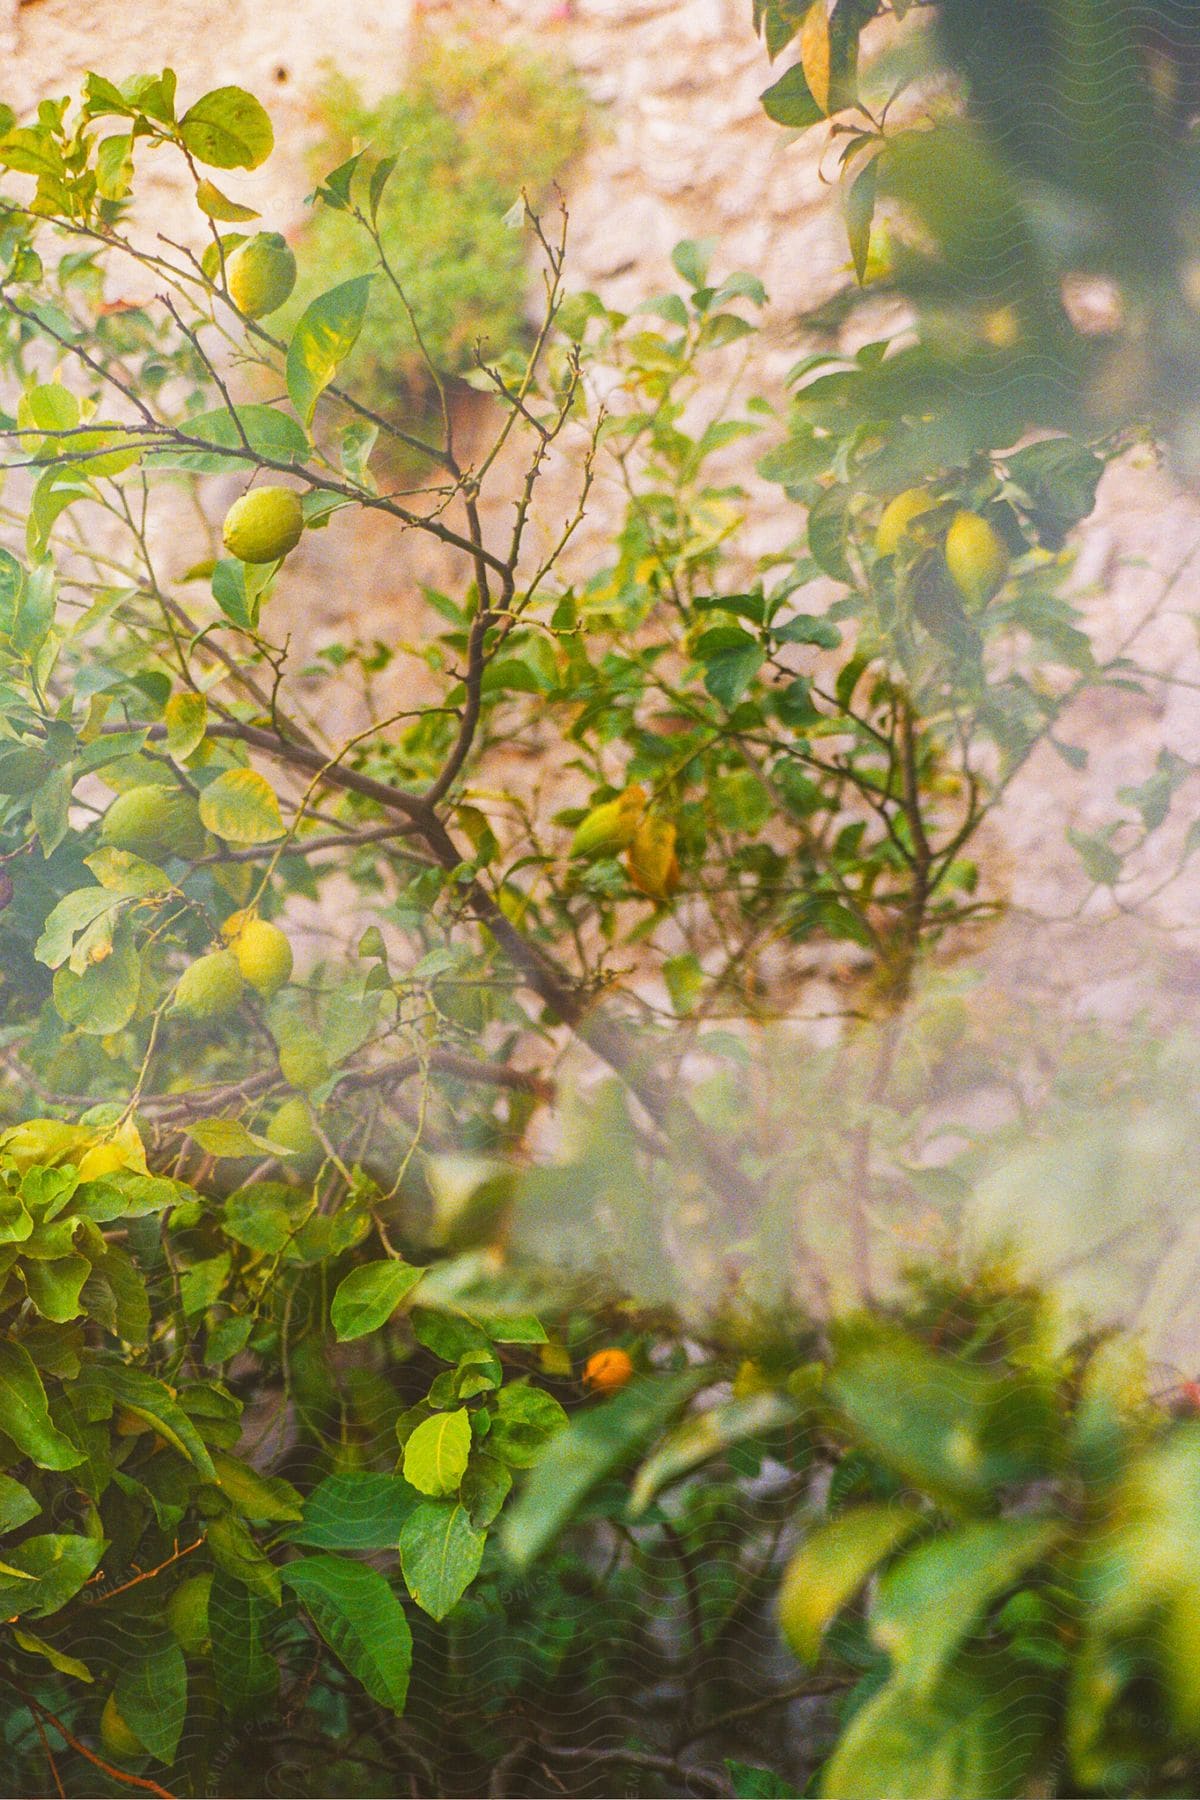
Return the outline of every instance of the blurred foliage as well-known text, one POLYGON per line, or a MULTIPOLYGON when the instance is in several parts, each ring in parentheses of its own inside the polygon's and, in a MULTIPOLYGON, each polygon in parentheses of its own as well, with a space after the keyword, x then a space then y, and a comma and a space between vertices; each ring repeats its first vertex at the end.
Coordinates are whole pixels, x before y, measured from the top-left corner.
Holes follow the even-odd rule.
MULTIPOLYGON (((345 368, 361 397, 386 406, 403 398, 427 406, 434 400, 426 354, 438 376, 463 379, 478 370, 478 354, 492 362, 530 337, 527 244, 507 216, 523 192, 540 207, 584 145, 588 111, 575 79, 529 51, 477 38, 433 41, 420 50, 403 89, 369 106, 346 78, 334 77, 320 95, 314 165, 322 175, 369 145, 377 155, 398 157, 377 216, 385 251, 404 296, 393 290, 372 308, 345 368)), ((373 267, 371 247, 345 216, 321 207, 307 229, 299 300, 309 301, 326 286, 373 267)))
POLYGON ((798 58, 762 96, 770 117, 801 130, 834 119, 853 263, 872 294, 901 294, 917 308, 918 340, 897 346, 878 375, 878 417, 904 415, 926 423, 908 466, 1011 444, 1030 426, 1095 436, 1148 429, 1168 436, 1184 477, 1194 478, 1200 393, 1195 378, 1200 321, 1196 120, 1200 107, 1200 36, 1194 8, 1182 0, 1132 7, 1123 0, 1035 0, 1016 9, 980 0, 945 0, 935 10, 863 0, 806 6, 796 0, 755 0, 754 17, 772 56, 798 51, 798 58), (877 17, 892 12, 900 34, 878 57, 877 17))

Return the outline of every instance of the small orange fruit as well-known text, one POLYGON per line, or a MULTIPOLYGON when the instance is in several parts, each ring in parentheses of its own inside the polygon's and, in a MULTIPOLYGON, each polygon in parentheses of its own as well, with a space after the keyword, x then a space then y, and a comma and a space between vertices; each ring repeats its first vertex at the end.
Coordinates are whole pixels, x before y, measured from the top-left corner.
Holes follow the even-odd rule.
POLYGON ((607 1394, 616 1393, 628 1383, 634 1372, 634 1366, 630 1357, 624 1349, 612 1347, 595 1352, 588 1360, 583 1371, 584 1382, 596 1392, 607 1394))

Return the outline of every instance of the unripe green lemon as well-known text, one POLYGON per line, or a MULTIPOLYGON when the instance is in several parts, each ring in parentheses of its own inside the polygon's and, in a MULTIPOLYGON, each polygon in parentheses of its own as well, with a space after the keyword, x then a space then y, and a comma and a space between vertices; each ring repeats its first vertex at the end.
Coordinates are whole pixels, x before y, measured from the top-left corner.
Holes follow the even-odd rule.
POLYGON ((293 1037, 279 1049, 279 1060, 281 1072, 290 1085, 303 1091, 309 1091, 318 1087, 328 1080, 332 1072, 331 1066, 321 1042, 312 1033, 303 1033, 293 1037))
POLYGON ((322 1146, 313 1125, 307 1103, 297 1095, 284 1101, 272 1116, 267 1125, 266 1134, 272 1142, 300 1157, 309 1156, 321 1150, 322 1146))
POLYGON ((289 981, 293 968, 293 953, 288 939, 279 928, 267 921, 251 917, 232 939, 231 947, 244 980, 264 998, 270 998, 289 981))
POLYGON ((922 514, 932 509, 937 502, 925 489, 911 488, 894 497, 883 511, 876 533, 876 550, 881 557, 894 555, 913 521, 922 514))
POLYGON ((109 1694, 102 1711, 100 1723, 100 1740, 104 1749, 117 1758, 139 1757, 145 1754, 145 1748, 130 1728, 117 1707, 114 1691, 109 1694))
POLYGON ((175 1589, 167 1603, 166 1612, 167 1623, 185 1654, 194 1656, 206 1653, 211 1646, 208 1615, 210 1592, 213 1580, 211 1572, 186 1579, 175 1589))
POLYGON ((1007 547, 986 519, 974 512, 961 509, 955 516, 947 534, 944 549, 946 563, 954 582, 967 601, 978 607, 990 600, 1003 584, 1010 564, 1010 554, 1007 547))
POLYGON ((223 528, 223 542, 230 555, 250 564, 265 564, 284 558, 298 543, 303 532, 304 521, 300 498, 293 490, 279 486, 266 486, 253 489, 237 500, 226 515, 223 528))
POLYGON ((201 956, 186 969, 176 985, 173 1004, 174 1010, 198 1021, 212 1020, 226 1015, 236 1008, 243 993, 243 978, 236 957, 231 950, 223 950, 201 956))
POLYGON ((194 798, 182 788, 147 783, 136 786, 117 796, 107 810, 101 823, 100 834, 103 843, 113 848, 128 851, 149 859, 169 854, 190 858, 203 854, 204 832, 194 798))
POLYGON ((297 272, 295 258, 280 233, 257 233, 234 252, 227 265, 228 292, 241 313, 252 320, 264 317, 276 310, 287 300, 294 286, 297 272))

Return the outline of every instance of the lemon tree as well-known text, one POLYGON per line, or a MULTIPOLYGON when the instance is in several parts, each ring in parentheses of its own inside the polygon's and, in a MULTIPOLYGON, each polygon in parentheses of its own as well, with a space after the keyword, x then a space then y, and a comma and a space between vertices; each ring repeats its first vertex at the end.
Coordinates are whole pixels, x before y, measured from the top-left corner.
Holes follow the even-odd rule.
MULTIPOLYGON (((1139 679, 1131 657, 1100 655, 1072 589, 1070 543, 1108 462, 1142 429, 1128 404, 1088 411, 1093 347, 1073 345, 1051 392, 1019 357, 1061 347, 1031 291, 995 291, 989 254, 1000 190, 984 120, 944 183, 942 125, 897 144, 865 113, 847 148, 852 261, 874 274, 872 179, 912 226, 913 335, 803 354, 789 375, 790 411, 706 375, 754 344, 767 294, 706 240, 677 246, 670 288, 630 315, 570 286, 566 220, 519 206, 515 242, 541 265, 545 307, 525 350, 475 367, 492 400, 489 441, 466 448, 452 402, 418 418, 354 391, 355 347, 410 300, 380 224, 401 173, 394 150, 364 145, 322 178, 313 206, 357 237, 363 266, 335 281, 223 191, 224 170, 254 177, 274 143, 262 104, 236 86, 195 95, 166 70, 0 116, 0 437, 9 486, 0 580, 0 1678, 14 1699, 0 1730, 20 1791, 184 1793, 601 1791, 979 1793, 1178 1785, 1195 1769, 1194 1428, 1086 1330, 1065 1342, 1050 1304, 1001 1268, 912 1271, 910 1224, 1004 1180, 1013 1134, 930 1161, 928 1092, 961 1099, 995 1051, 986 1019, 944 974, 938 952, 1004 907, 1003 878, 979 852, 982 826, 1040 752, 1078 764, 1070 711, 1080 696, 1139 679), (414 532, 440 560, 388 643, 356 636, 354 528, 366 519, 403 554, 414 532), (775 1639, 780 1584, 783 1633, 824 1713, 817 1758, 785 1734, 796 1683, 746 1682, 747 1658, 775 1639), (839 1030, 801 1057, 774 1049, 818 967, 832 971, 839 1030), (740 443, 796 526, 766 548, 725 453, 740 443), (339 641, 292 648, 316 567, 346 598, 339 641), (134 202, 141 182, 170 164, 183 184, 176 231, 147 237, 134 202), (569 1738, 580 1693, 612 1695, 613 1743, 569 1738), (584 533, 599 476, 624 506, 615 532, 584 533), (133 262, 151 299, 108 301, 108 272, 133 262), (542 480, 559 459, 579 476, 569 507, 542 480), (767 1768, 745 1723, 772 1718, 767 1768)), ((1194 1163, 1195 1094, 1170 1056, 1110 1057, 1050 1016, 1035 1021, 1040 1088, 1000 1065, 1053 1166, 1026 1172, 1044 1198, 1075 1168, 1079 1068, 1144 1115, 1169 1094, 1161 1176, 1194 1163)), ((800 50, 766 102, 785 125, 857 117, 857 41, 875 6, 789 7, 759 7, 771 51, 800 50)), ((1127 865, 1177 814, 1188 769, 1166 750, 1099 828, 1072 836, 1090 894, 1124 897, 1127 865)), ((1141 1196, 1127 1223, 1143 1287, 1173 1242, 1170 1216, 1141 1196)))

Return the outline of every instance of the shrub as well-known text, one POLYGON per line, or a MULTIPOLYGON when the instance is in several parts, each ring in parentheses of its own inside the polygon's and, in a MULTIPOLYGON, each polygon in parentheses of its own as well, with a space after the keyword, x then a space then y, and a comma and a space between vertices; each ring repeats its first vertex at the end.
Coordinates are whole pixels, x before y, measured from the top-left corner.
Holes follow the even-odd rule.
MULTIPOLYGON (((394 289, 373 304, 345 370, 359 392, 387 403, 401 396, 428 403, 430 378, 412 321, 439 376, 459 378, 474 372, 479 345, 491 363, 521 344, 528 334, 528 247, 507 218, 523 190, 537 207, 583 146, 586 115, 584 99, 574 80, 526 50, 466 38, 427 46, 402 90, 369 107, 345 78, 331 80, 321 97, 316 164, 323 173, 369 146, 376 156, 398 158, 377 213, 383 245, 413 317, 394 289)), ((372 249, 345 214, 320 208, 308 230, 301 298, 309 300, 322 288, 372 267, 372 249)))

